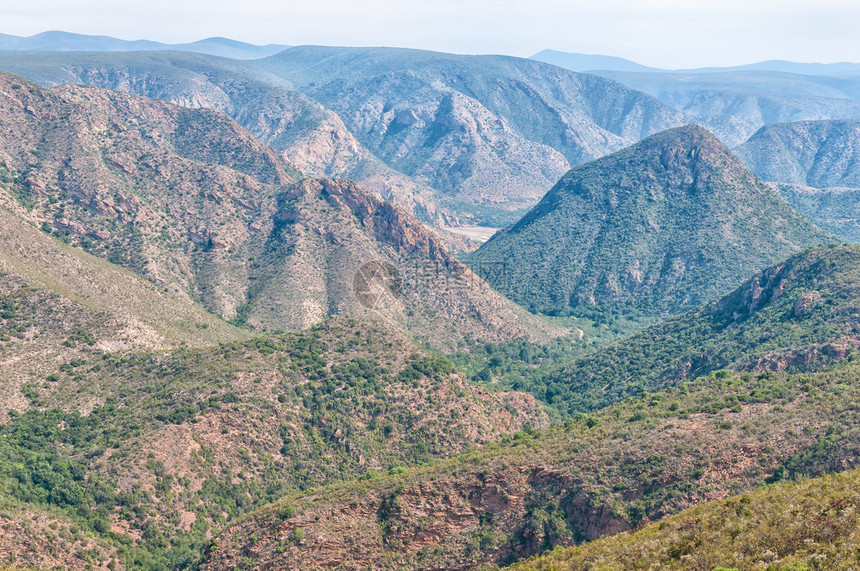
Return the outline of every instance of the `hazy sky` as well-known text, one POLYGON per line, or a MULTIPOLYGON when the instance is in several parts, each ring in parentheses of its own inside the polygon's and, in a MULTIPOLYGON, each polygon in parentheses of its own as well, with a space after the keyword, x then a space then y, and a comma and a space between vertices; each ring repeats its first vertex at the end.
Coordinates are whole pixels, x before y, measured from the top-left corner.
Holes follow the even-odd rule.
POLYGON ((55 29, 81 33, 109 35, 126 39, 149 39, 172 43, 191 41, 211 36, 225 36, 253 43, 402 46, 465 53, 502 53, 526 57, 544 48, 621 56, 654 66, 677 67, 737 64, 776 58, 810 62, 860 61, 860 3, 856 0, 617 0, 213 0, 135 0, 0 0, 0 32, 22 36, 55 29))

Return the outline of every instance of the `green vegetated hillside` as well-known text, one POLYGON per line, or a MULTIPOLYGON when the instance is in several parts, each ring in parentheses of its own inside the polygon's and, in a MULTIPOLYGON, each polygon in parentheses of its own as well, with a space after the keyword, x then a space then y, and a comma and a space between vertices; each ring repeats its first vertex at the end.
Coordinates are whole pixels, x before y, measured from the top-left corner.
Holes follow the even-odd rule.
POLYGON ((740 370, 803 371, 822 370, 851 355, 860 345, 860 246, 839 246, 807 250, 752 277, 732 293, 698 310, 651 327, 601 350, 573 358, 571 362, 541 376, 517 375, 500 380, 502 385, 528 391, 568 412, 586 411, 604 406, 645 390, 652 391, 725 368, 740 370))
POLYGON ((204 568, 214 570, 265 566, 288 568, 460 569, 484 563, 504 564, 563 545, 569 545, 624 531, 704 502, 752 491, 764 483, 855 468, 860 447, 856 412, 860 390, 856 360, 821 374, 719 373, 655 393, 646 393, 593 414, 577 416, 561 426, 504 440, 500 444, 400 474, 290 496, 243 519, 216 538, 204 568))
POLYGON ((571 164, 578 164, 634 142, 651 133, 683 123, 682 115, 644 95, 602 78, 574 73, 547 64, 518 58, 494 56, 462 56, 424 51, 384 48, 340 48, 302 46, 253 63, 285 79, 338 114, 358 139, 391 166, 438 190, 463 211, 471 210, 489 223, 495 209, 516 210, 533 205, 571 164))
POLYGON ((730 291, 753 273, 807 246, 834 242, 838 239, 811 224, 751 173, 712 135, 700 127, 689 126, 659 133, 631 147, 570 171, 520 222, 496 234, 469 258, 476 262, 505 261, 507 268, 506 295, 533 310, 572 313, 576 315, 656 315, 678 313, 697 307, 730 291))
MULTIPOLYGON (((449 343, 466 333, 490 340, 515 336, 553 336, 562 332, 540 322, 497 294, 460 264, 411 217, 351 184, 332 182, 296 182, 299 176, 274 150, 264 146, 229 117, 215 111, 186 109, 153 100, 93 88, 63 87, 47 90, 8 75, 0 77, 0 95, 10 110, 2 120, 9 128, 0 132, 0 198, 10 208, 63 239, 132 270, 176 294, 200 301, 207 309, 236 323, 274 331, 304 328, 339 313, 389 318, 406 327, 415 324, 417 334, 438 345, 449 343), (391 312, 361 302, 355 294, 357 271, 366 263, 387 264, 406 277, 406 268, 432 269, 428 278, 405 283, 395 291, 382 287, 391 312), (448 287, 452 274, 463 278, 457 287, 448 287)), ((374 287, 378 280, 371 279, 363 286, 374 287)))
POLYGON ((277 150, 290 163, 306 175, 349 178, 358 182, 365 188, 395 202, 421 219, 435 223, 456 223, 457 217, 453 211, 442 209, 433 190, 390 168, 359 142, 338 116, 307 96, 294 90, 281 78, 261 71, 247 63, 195 54, 171 52, 124 53, 8 53, 0 53, 0 69, 25 77, 42 85, 82 84, 155 98, 186 107, 214 109, 228 114, 262 142, 277 150))
POLYGON ((208 569, 248 568, 259 563, 296 569, 339 566, 421 569, 462 568, 483 563, 503 564, 560 545, 567 545, 626 530, 697 504, 750 490, 761 484, 793 477, 845 470, 855 466, 858 446, 854 409, 857 405, 857 288, 860 283, 860 250, 854 245, 807 250, 751 278, 731 294, 699 310, 661 324, 541 377, 521 376, 519 385, 568 412, 589 410, 569 417, 562 427, 516 438, 484 450, 376 483, 360 483, 287 498, 234 525, 222 536, 209 556, 208 569), (335 544, 325 539, 335 532, 345 539, 335 544), (282 516, 287 504, 300 515, 282 516))
POLYGON ((860 471, 854 470, 846 473, 789 484, 774 485, 730 499, 703 504, 656 523, 649 524, 635 533, 624 533, 575 548, 564 549, 509 567, 518 571, 558 571, 598 569, 722 569, 726 570, 757 569, 798 570, 821 569, 850 569, 857 564, 857 544, 860 471))
MULTIPOLYGON (((71 341, 80 350, 44 377, 20 387, 24 402, 0 428, 0 495, 4 502, 23 503, 28 510, 48 510, 63 521, 110 547, 90 554, 98 563, 114 558, 121 567, 144 569, 182 569, 198 561, 210 536, 243 513, 286 494, 338 481, 393 471, 470 447, 483 445, 515 432, 546 427, 549 417, 535 398, 519 393, 493 393, 466 382, 445 359, 424 352, 402 334, 381 323, 341 320, 304 332, 166 352, 105 352, 82 336, 71 341)), ((16 555, 17 560, 43 564, 37 542, 16 555)), ((71 549, 75 543, 66 536, 55 539, 61 549, 71 549)))

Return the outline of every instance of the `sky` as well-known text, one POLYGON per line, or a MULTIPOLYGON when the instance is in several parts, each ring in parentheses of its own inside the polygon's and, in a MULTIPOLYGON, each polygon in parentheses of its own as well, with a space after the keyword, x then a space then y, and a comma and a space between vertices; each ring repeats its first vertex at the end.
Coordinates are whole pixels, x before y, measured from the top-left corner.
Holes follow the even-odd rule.
POLYGON ((499 53, 526 57, 546 48, 564 51, 618 56, 656 67, 676 68, 742 64, 769 59, 815 62, 860 61, 860 3, 856 0, 613 0, 213 0, 26 0, 1 0, 0 5, 0 34, 27 35, 53 30, 180 43, 218 35, 257 44, 386 45, 462 53, 499 53))

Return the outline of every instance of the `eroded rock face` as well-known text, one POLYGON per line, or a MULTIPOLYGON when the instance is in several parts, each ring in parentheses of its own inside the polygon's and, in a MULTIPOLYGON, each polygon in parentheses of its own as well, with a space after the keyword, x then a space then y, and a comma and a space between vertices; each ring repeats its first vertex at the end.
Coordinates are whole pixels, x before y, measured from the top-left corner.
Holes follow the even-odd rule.
POLYGON ((820 294, 817 292, 808 292, 801 294, 796 303, 794 309, 794 317, 801 317, 807 313, 820 299, 820 294))
POLYGON ((746 282, 729 298, 722 304, 726 306, 731 305, 734 319, 741 319, 751 315, 771 301, 776 301, 790 282, 785 272, 786 264, 779 264, 766 270, 761 274, 753 277, 746 282))
MULTIPOLYGON (((354 182, 325 179, 306 179, 290 187, 279 197, 270 244, 279 244, 279 255, 269 259, 270 269, 258 284, 260 299, 281 299, 279 307, 288 307, 293 299, 308 299, 324 309, 324 313, 343 312, 388 320, 438 344, 468 334, 484 339, 522 337, 537 339, 562 332, 547 328, 537 320, 499 295, 465 265, 448 253, 439 240, 413 218, 397 207, 363 191, 354 182), (370 305, 356 288, 356 278, 369 264, 383 266, 397 287, 382 287, 377 298, 370 305)), ((255 311, 252 306, 249 318, 261 319, 255 311)))
MULTIPOLYGON (((306 179, 296 184, 283 197, 288 200, 304 197, 312 197, 324 200, 333 207, 350 210, 363 226, 372 229, 375 239, 392 247, 398 255, 409 256, 419 256, 428 260, 453 264, 459 264, 456 259, 445 251, 436 238, 419 225, 403 211, 391 203, 379 199, 361 190, 358 185, 350 181, 327 179, 306 179)), ((288 219, 297 219, 298 214, 286 214, 288 219)))
POLYGON ((627 519, 619 516, 570 478, 549 467, 523 466, 496 472, 477 471, 431 482, 405 483, 382 494, 372 492, 358 501, 354 499, 341 506, 310 511, 275 524, 264 534, 254 533, 259 522, 251 521, 231 528, 231 535, 254 535, 258 540, 237 550, 229 548, 211 552, 208 570, 228 569, 246 557, 265 568, 393 568, 458 570, 473 568, 477 563, 511 561, 540 553, 557 545, 571 545, 575 536, 579 541, 628 530, 631 526, 627 519), (574 531, 552 528, 564 520, 547 523, 547 518, 564 517, 573 524, 574 531), (396 552, 398 562, 385 562, 387 550, 396 552), (559 512, 546 515, 546 506, 551 502, 559 512), (296 529, 302 529, 303 539, 291 541, 296 529))

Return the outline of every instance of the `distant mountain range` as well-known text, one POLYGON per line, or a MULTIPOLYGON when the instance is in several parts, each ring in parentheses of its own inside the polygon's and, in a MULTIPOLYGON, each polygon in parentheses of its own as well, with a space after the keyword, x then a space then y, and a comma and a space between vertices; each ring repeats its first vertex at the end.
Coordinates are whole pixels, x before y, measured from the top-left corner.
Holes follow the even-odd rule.
POLYGON ((651 95, 668 105, 686 114, 692 121, 711 130, 729 147, 734 147, 744 142, 763 126, 774 123, 831 119, 860 119, 860 74, 844 77, 827 77, 791 74, 773 71, 749 71, 670 73, 609 72, 599 74, 651 95))
POLYGON ((820 63, 803 63, 780 60, 770 60, 749 64, 733 66, 717 66, 697 68, 682 68, 676 69, 649 67, 628 59, 611 56, 576 53, 545 49, 533 55, 529 58, 579 72, 600 71, 649 72, 680 73, 719 73, 743 71, 770 71, 806 75, 834 76, 860 73, 860 63, 844 62, 824 64, 820 63))
POLYGON ((179 105, 214 108, 230 114, 260 140, 276 148, 301 171, 312 176, 347 177, 434 225, 483 224, 500 227, 511 223, 545 193, 568 168, 603 155, 660 130, 690 122, 704 125, 731 147, 745 142, 759 127, 778 122, 831 119, 860 119, 860 83, 851 64, 797 64, 770 62, 725 68, 671 71, 645 67, 623 59, 545 51, 533 58, 576 69, 605 69, 596 72, 638 90, 634 92, 591 76, 559 71, 558 67, 502 56, 465 56, 389 48, 350 48, 254 46, 217 38, 180 46, 53 32, 27 38, 3 37, 0 50, 40 50, 44 53, 6 51, 0 54, 0 67, 46 85, 82 83, 163 99, 179 105), (163 53, 163 49, 180 49, 236 58, 227 59, 192 53, 163 53), (160 51, 145 53, 117 53, 141 49, 160 51), (641 95, 638 91, 652 95, 665 105, 641 95), (78 50, 104 50, 100 53, 82 53, 78 50))
POLYGON ((734 150, 737 156, 762 179, 771 183, 789 203, 820 226, 850 242, 860 242, 860 120, 826 120, 774 124, 763 127, 745 143, 734 150))
POLYGON ((69 51, 110 52, 170 50, 194 52, 237 59, 255 59, 272 55, 290 46, 272 44, 264 45, 256 45, 221 37, 213 37, 189 43, 177 44, 167 44, 146 40, 129 41, 105 36, 84 35, 58 31, 49 31, 32 36, 24 37, 0 34, 0 50, 65 52, 69 51))
POLYGON ((686 114, 691 120, 713 131, 723 142, 732 147, 742 143, 762 126, 774 123, 805 120, 840 119, 860 119, 860 63, 813 64, 773 60, 746 65, 672 70, 647 67, 625 59, 545 50, 531 57, 571 70, 592 73, 613 79, 655 97, 664 103, 686 114))
MULTIPOLYGON (((170 50, 194 52, 236 59, 255 59, 271 56, 292 46, 281 44, 258 45, 222 37, 213 37, 186 43, 171 44, 144 39, 136 40, 126 40, 108 36, 80 34, 61 31, 48 31, 25 37, 0 33, 0 50, 35 51, 78 51, 105 52, 170 50)), ((740 71, 772 71, 806 75, 834 76, 860 73, 860 63, 844 62, 824 64, 820 63, 804 63, 781 60, 769 60, 745 65, 671 69, 646 66, 625 58, 603 55, 577 53, 546 49, 532 55, 529 59, 551 64, 578 72, 603 71, 626 71, 692 73, 714 73, 740 71)))

